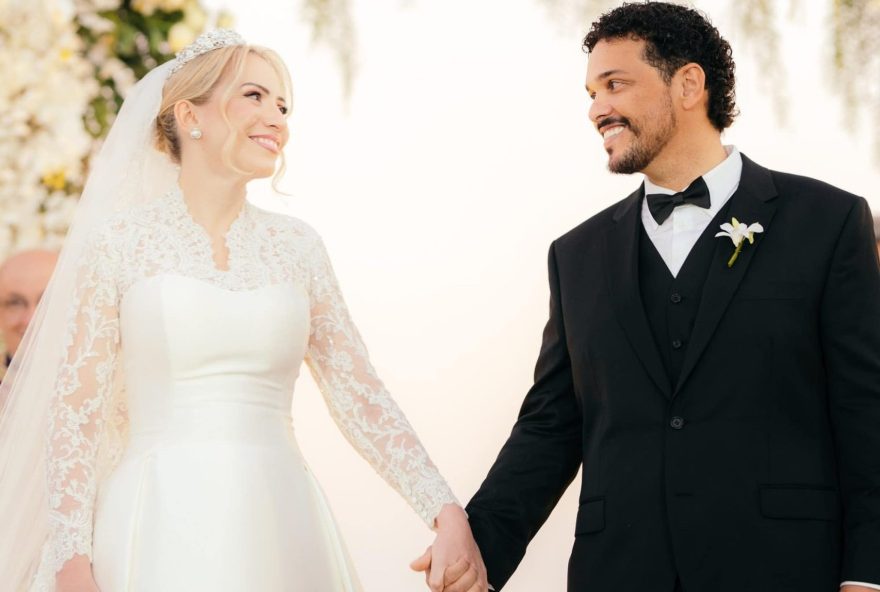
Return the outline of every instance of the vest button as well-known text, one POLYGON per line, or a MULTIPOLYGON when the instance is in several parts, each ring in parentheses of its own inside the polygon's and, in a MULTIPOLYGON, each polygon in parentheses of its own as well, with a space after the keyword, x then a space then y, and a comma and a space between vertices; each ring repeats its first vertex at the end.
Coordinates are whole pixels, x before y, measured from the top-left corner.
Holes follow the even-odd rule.
POLYGON ((671 418, 670 425, 673 429, 680 430, 684 427, 685 421, 682 417, 676 416, 671 418))
POLYGON ((679 349, 681 348, 683 344, 681 340, 677 339, 674 339, 671 344, 674 349, 679 349))
POLYGON ((671 302, 675 304, 681 303, 682 299, 681 295, 677 293, 673 293, 670 297, 671 302))

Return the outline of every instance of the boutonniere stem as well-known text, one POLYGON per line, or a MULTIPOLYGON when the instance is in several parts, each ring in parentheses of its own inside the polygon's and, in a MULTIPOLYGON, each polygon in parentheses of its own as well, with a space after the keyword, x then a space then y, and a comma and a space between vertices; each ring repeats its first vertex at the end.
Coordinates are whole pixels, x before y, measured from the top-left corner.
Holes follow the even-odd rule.
POLYGON ((735 251, 728 261, 727 267, 731 268, 737 259, 747 239, 750 244, 754 244, 754 235, 765 231, 760 223, 747 224, 741 223, 734 217, 730 223, 721 224, 721 232, 717 233, 714 237, 729 237, 732 241, 735 247, 735 251))

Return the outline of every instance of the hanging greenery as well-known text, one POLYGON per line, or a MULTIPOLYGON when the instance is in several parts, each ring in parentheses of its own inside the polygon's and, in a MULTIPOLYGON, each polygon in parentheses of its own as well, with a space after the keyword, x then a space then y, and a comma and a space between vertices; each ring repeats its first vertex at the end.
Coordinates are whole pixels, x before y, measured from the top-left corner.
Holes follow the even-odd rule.
POLYGON ((302 11, 303 19, 311 27, 314 43, 327 45, 335 55, 341 71, 344 96, 350 96, 354 78, 356 73, 355 54, 356 48, 356 33, 354 24, 351 14, 350 0, 303 0, 302 11))

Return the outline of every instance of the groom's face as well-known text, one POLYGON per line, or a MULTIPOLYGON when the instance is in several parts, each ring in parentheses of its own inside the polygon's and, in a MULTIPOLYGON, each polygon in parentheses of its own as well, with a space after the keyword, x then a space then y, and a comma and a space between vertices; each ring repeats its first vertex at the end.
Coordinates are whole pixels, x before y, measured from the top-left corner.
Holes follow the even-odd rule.
POLYGON ((592 102, 589 112, 590 119, 603 138, 604 147, 609 156, 608 167, 611 172, 629 174, 644 170, 663 150, 675 132, 677 123, 669 86, 663 79, 659 71, 644 60, 645 41, 625 39, 605 39, 596 44, 589 58, 586 87, 592 102))

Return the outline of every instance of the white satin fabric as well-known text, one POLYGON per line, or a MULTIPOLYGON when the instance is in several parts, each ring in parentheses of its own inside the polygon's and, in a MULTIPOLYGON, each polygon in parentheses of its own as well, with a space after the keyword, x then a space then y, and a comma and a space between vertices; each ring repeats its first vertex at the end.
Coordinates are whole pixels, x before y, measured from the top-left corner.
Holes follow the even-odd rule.
POLYGON ((309 339, 309 295, 293 282, 234 292, 201 280, 175 275, 157 275, 134 284, 120 303, 121 348, 128 401, 130 439, 122 460, 101 486, 96 503, 92 566, 101 592, 239 592, 250 589, 265 592, 351 592, 360 589, 328 507, 297 446, 290 416, 292 392, 309 339))

